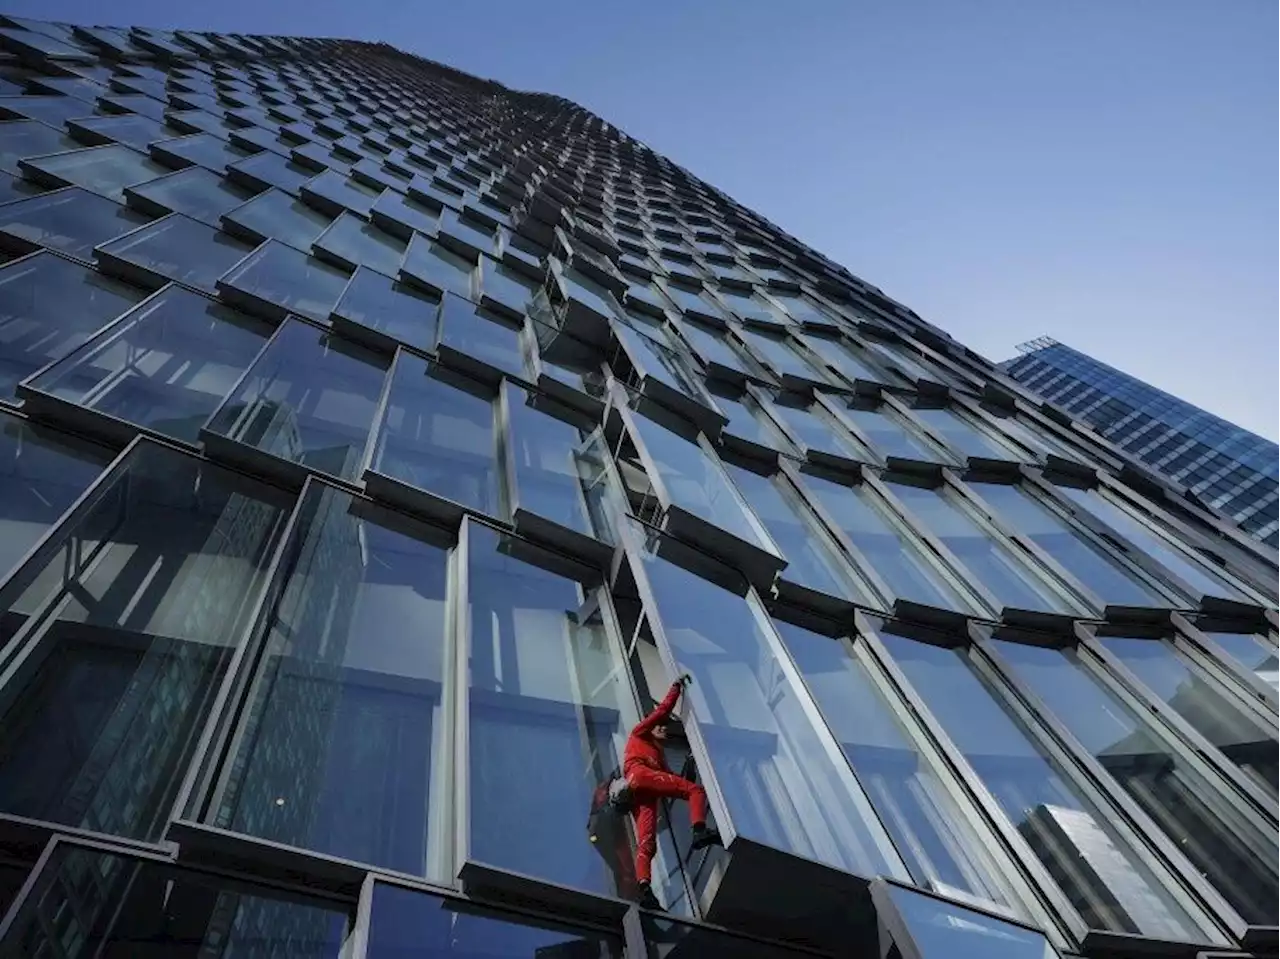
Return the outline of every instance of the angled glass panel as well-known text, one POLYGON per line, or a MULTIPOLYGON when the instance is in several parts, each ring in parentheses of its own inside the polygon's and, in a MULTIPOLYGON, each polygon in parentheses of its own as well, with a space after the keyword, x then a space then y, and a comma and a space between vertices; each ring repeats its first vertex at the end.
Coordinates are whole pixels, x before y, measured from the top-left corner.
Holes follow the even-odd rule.
POLYGON ((0 233, 32 245, 53 249, 86 261, 92 260, 94 247, 149 221, 148 217, 105 198, 76 187, 68 187, 0 206, 0 233))
POLYGON ((757 352, 774 371, 784 376, 790 375, 803 380, 826 382, 826 377, 803 359, 789 344, 785 338, 768 335, 746 327, 737 329, 738 335, 753 349, 757 352))
POLYGON ((1171 644, 1163 640, 1100 635, 1095 641, 1113 655, 1156 696, 1213 744, 1229 759, 1272 794, 1276 794, 1278 784, 1276 731, 1241 706, 1228 692, 1207 676, 1171 644))
POLYGON ((1234 598, 1243 598, 1241 591, 1210 569, 1207 564, 1197 559, 1192 551, 1179 550, 1165 537, 1095 489, 1082 489, 1065 485, 1056 487, 1067 498, 1118 532, 1141 550, 1184 581, 1193 589, 1207 595, 1234 598))
POLYGON ((949 492, 939 488, 925 488, 901 482, 889 482, 889 488, 915 518, 921 521, 926 529, 940 540, 963 565, 964 569, 987 589, 1001 607, 1062 613, 1080 612, 1051 590, 1029 567, 1030 557, 1018 554, 978 525, 977 521, 965 512, 949 492))
POLYGON ((424 892, 378 883, 374 887, 366 959, 624 959, 621 943, 601 933, 577 930, 526 917, 480 909, 471 903, 456 903, 424 892))
POLYGON ((1209 631, 1205 634, 1215 643, 1223 649, 1231 659, 1266 683, 1275 688, 1280 689, 1280 655, 1275 642, 1254 634, 1218 632, 1209 631))
POLYGON ((253 247, 196 220, 174 213, 117 240, 103 244, 99 248, 99 255, 128 263, 144 271, 192 286, 212 294, 216 293, 216 280, 252 251, 253 247))
POLYGON ((44 252, 0 266, 0 396, 10 397, 19 381, 48 363, 71 352, 102 326, 128 310, 143 298, 143 292, 103 276, 93 270, 44 252))
POLYGON ((995 640, 991 644, 1048 709, 1154 821, 1250 925, 1276 926, 1280 896, 1275 853, 1276 839, 1251 823, 1218 780, 1195 767, 1145 716, 1105 686, 1081 663, 1078 652, 995 640))
POLYGON ((394 362, 384 418, 380 427, 370 469, 410 485, 419 487, 458 504, 497 517, 500 509, 493 396, 489 389, 417 356, 401 351, 394 362))
POLYGON ((0 203, 7 203, 11 201, 41 194, 46 191, 41 186, 31 181, 18 178, 6 173, 0 173, 0 203))
POLYGON ((199 133, 166 140, 150 145, 150 153, 159 160, 173 158, 176 165, 183 165, 179 161, 200 166, 217 173, 222 173, 228 165, 250 156, 248 152, 232 145, 209 133, 199 133))
POLYGON ((0 809, 17 815, 141 839, 157 839, 164 830, 187 763, 225 671, 247 627, 273 551, 292 504, 289 496, 181 453, 146 442, 112 478, 106 494, 59 535, 57 552, 22 568, 0 596, 9 625, 27 632, 0 696, 0 809))
POLYGON ((768 322, 774 322, 774 317, 770 310, 759 300, 747 293, 734 290, 728 287, 722 287, 716 291, 720 297, 734 314, 744 320, 758 320, 768 322))
POLYGON ((736 834, 861 876, 890 875, 905 876, 905 870, 839 750, 824 729, 803 688, 783 666, 784 653, 776 635, 751 593, 745 598, 649 554, 645 566, 667 642, 678 669, 694 677, 686 694, 736 834))
POLYGON ((401 231, 411 230, 434 236, 439 226, 439 216, 438 212, 392 190, 384 192, 371 208, 370 214, 376 222, 382 218, 393 220, 401 225, 401 231))
POLYGON ((775 450, 790 449, 790 445, 764 416, 757 412, 758 408, 753 400, 749 400, 745 394, 735 397, 718 390, 708 384, 715 405, 729 420, 723 431, 775 450))
POLYGON ((152 206, 166 210, 179 212, 216 228, 220 225, 220 217, 239 206, 260 191, 242 186, 200 167, 192 167, 152 181, 130 187, 127 192, 137 202, 140 198, 148 208, 152 206))
POLYGON ((350 269, 360 265, 376 270, 390 277, 395 277, 406 248, 406 243, 351 213, 344 213, 314 242, 313 251, 326 254, 328 258, 350 269))
POLYGON ((439 323, 438 348, 452 350, 466 358, 471 363, 480 364, 514 377, 524 376, 524 364, 521 346, 521 326, 510 319, 453 294, 445 294, 442 302, 439 323))
POLYGON ((253 156, 230 163, 226 170, 227 174, 258 190, 273 187, 296 196, 300 186, 316 175, 313 171, 271 151, 265 150, 253 156))
POLYGON ((448 541, 441 533, 370 511, 349 494, 316 484, 304 502, 283 592, 270 616, 265 648, 217 803, 215 825, 265 839, 445 882, 449 880, 448 752, 451 742, 445 673, 451 639, 447 615, 448 541))
POLYGON ((369 187, 357 181, 331 170, 320 174, 308 180, 303 188, 303 195, 317 201, 330 212, 337 214, 337 208, 342 206, 367 218, 374 202, 383 191, 369 187))
POLYGON ((597 536, 588 506, 586 487, 596 478, 590 452, 584 450, 585 433, 578 423, 578 416, 560 408, 544 396, 508 383, 503 386, 507 393, 509 417, 509 447, 515 478, 517 502, 520 508, 587 536, 597 536))
POLYGON ((973 668, 963 651, 936 646, 881 630, 880 639, 957 749, 1091 928, 1180 941, 1204 942, 1207 934, 1196 924, 1205 920, 1187 913, 1168 888, 1169 877, 1157 874, 1114 824, 1115 812, 1098 806, 1073 780, 1073 773, 1049 756, 973 668))
POLYGON ((796 959, 809 953, 802 953, 756 940, 740 938, 718 928, 684 923, 661 916, 641 912, 640 920, 646 944, 646 950, 643 959, 746 959, 796 959))
POLYGON ((626 857, 610 858, 622 850, 594 848, 584 827, 596 790, 620 767, 627 736, 639 718, 632 699, 625 660, 598 616, 580 623, 575 615, 584 597, 577 583, 539 565, 539 553, 480 524, 470 523, 468 552, 469 682, 469 857, 473 861, 593 892, 632 898, 636 895, 628 845, 626 857), (508 815, 512 782, 520 782, 521 804, 539 826, 528 830, 529 819, 508 815))
POLYGON ((475 262, 459 256, 425 235, 415 233, 406 250, 400 270, 401 278, 410 280, 439 295, 449 292, 468 298, 472 295, 472 275, 476 266, 475 262))
MULTIPOLYGON (((888 898, 902 922, 913 951, 908 954, 924 959, 1059 959, 1059 955, 1049 943, 1043 933, 967 908, 957 903, 936 898, 896 884, 885 883, 888 898)), ((904 950, 910 947, 895 938, 895 945, 904 950)))
POLYGON ((776 401, 771 406, 771 410, 797 437, 806 449, 817 450, 841 457, 872 463, 873 458, 864 447, 842 431, 837 430, 819 411, 817 406, 798 406, 776 401))
POLYGON ((120 143, 33 158, 24 161, 32 169, 61 183, 78 186, 120 203, 125 203, 125 189, 163 176, 172 171, 141 153, 120 143))
POLYGON ((361 267, 356 269, 333 310, 333 315, 362 325, 393 339, 425 351, 433 349, 437 338, 439 301, 414 286, 397 281, 371 269, 361 267))
POLYGON ((56 129, 34 120, 13 120, 0 123, 0 170, 15 176, 22 176, 18 161, 25 158, 43 156, 79 148, 83 145, 65 134, 60 127, 56 129))
POLYGON ((257 242, 269 239, 275 239, 298 250, 309 251, 312 244, 332 222, 332 218, 277 190, 268 190, 224 215, 222 219, 228 224, 226 228, 257 242))
POLYGON ((480 294, 482 298, 490 300, 516 314, 524 314, 538 289, 538 284, 523 273, 485 256, 481 261, 480 280, 480 294))
POLYGON ((109 957, 193 957, 229 959, 242 956, 288 956, 300 959, 340 959, 349 953, 348 939, 355 917, 331 899, 315 899, 157 862, 63 843, 54 852, 0 947, 1 959, 105 959, 109 957))
POLYGON ((971 457, 1006 460, 1013 458, 1010 453, 980 431, 977 427, 958 416, 951 409, 916 406, 912 410, 916 418, 932 429, 939 435, 950 451, 963 458, 971 457))
POLYGON ((226 287, 255 299, 276 305, 282 311, 290 311, 325 322, 345 288, 349 276, 338 268, 278 242, 267 241, 217 282, 218 289, 226 287))
POLYGON ((731 464, 725 465, 731 479, 762 523, 788 563, 781 574, 783 578, 822 593, 866 603, 871 601, 851 584, 849 573, 842 568, 842 561, 805 515, 805 508, 797 496, 789 490, 785 494, 782 485, 785 480, 772 478, 731 464))
POLYGON ((834 521, 897 598, 941 608, 971 611, 970 604, 962 598, 924 554, 915 539, 889 517, 885 508, 861 487, 851 487, 806 474, 802 481, 834 521))
POLYGON ((270 325, 182 288, 170 287, 124 316, 72 354, 62 359, 31 382, 31 388, 195 444, 201 426, 257 355, 273 330, 270 325))
POLYGON ((291 318, 285 323, 233 394, 226 401, 209 423, 209 430, 284 459, 345 478, 356 477, 385 377, 387 361, 311 325, 291 318))
POLYGON ((896 345, 891 345, 875 340, 865 339, 861 341, 866 348, 882 360, 895 366, 910 379, 915 380, 923 379, 928 381, 951 385, 955 381, 942 371, 932 366, 926 366, 922 358, 903 347, 896 345))
POLYGON ((11 119, 24 118, 38 121, 54 128, 62 128, 69 119, 88 116, 94 113, 93 106, 75 98, 62 96, 23 95, 23 96, 0 96, 0 116, 11 119))
POLYGON ((1165 606, 1167 602, 1133 578, 1114 560, 1086 541, 1078 531, 1018 486, 989 483, 970 483, 970 488, 982 498, 1013 531, 1031 540, 1098 596, 1106 605, 1165 606))
MULTIPOLYGON (((705 392, 696 378, 687 370, 681 357, 665 343, 640 333, 627 324, 614 323, 612 327, 615 334, 626 349, 629 356, 642 365, 644 374, 653 376, 671 388, 698 401, 705 400, 705 392)), ((661 336, 662 330, 656 330, 661 336)))
POLYGON ((883 383, 896 381, 872 368, 851 346, 847 340, 810 336, 807 341, 814 352, 850 380, 856 380, 883 383))
MULTIPOLYGON (((167 128, 163 122, 138 114, 128 114, 119 116, 86 116, 73 120, 68 126, 74 131, 88 131, 91 135, 131 146, 139 150, 146 151, 152 142, 167 139, 176 136, 178 131, 167 128)), ((91 139, 88 142, 102 142, 91 139)))
POLYGON ((915 882, 940 893, 1008 903, 987 852, 991 839, 980 834, 969 815, 963 811, 931 753, 921 748, 917 732, 904 720, 902 712, 894 709, 860 657, 847 649, 844 643, 777 619, 773 623, 845 756, 908 867, 915 882))
POLYGON ((10 415, 0 413, 0 581, 96 478, 111 459, 111 452, 66 435, 39 427, 10 415))
POLYGON ((930 451, 910 433, 898 418, 881 408, 866 408, 855 404, 843 410, 843 414, 862 432, 875 450, 883 456, 892 456, 926 462, 940 462, 940 456, 930 451))

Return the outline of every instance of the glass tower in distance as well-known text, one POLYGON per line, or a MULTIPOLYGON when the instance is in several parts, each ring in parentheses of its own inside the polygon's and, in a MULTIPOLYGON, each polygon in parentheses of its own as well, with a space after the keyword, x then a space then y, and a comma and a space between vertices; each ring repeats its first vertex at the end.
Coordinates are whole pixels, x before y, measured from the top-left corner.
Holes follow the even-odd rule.
POLYGON ((1270 441, 1050 338, 1042 338, 1019 345, 1020 355, 999 365, 1007 374, 1027 388, 1053 402, 1152 469, 1186 489, 1206 505, 1227 515, 1253 536, 1275 548, 1280 530, 1280 508, 1277 504, 1280 473, 1280 447, 1270 441))
POLYGON ((1139 462, 1095 422, 1043 400, 922 317, 600 117, 559 96, 512 90, 380 43, 50 24, 0 15, 0 959, 119 957, 349 959, 789 959, 867 955, 911 959, 1105 959, 1275 956, 1277 945, 1277 553, 1139 462), (695 849, 683 802, 660 807, 651 901, 636 880, 633 818, 603 802, 633 728, 683 673, 692 676, 665 752, 671 770, 704 786, 723 845, 695 849))

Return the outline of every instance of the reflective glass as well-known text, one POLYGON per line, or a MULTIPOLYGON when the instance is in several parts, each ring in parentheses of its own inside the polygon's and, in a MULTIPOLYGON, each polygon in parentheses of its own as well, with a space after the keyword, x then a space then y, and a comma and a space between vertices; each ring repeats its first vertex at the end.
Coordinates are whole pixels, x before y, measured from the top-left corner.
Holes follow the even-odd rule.
POLYGON ((371 269, 361 267, 356 269, 333 310, 333 315, 360 324, 385 336, 425 351, 433 349, 436 343, 439 306, 438 300, 410 285, 402 283, 371 269))
POLYGON ((153 145, 150 149, 152 155, 162 159, 171 158, 198 165, 217 173, 222 173, 227 165, 252 155, 246 151, 240 149, 209 133, 200 133, 167 140, 153 145))
MULTIPOLYGON (((682 359, 664 343, 638 332, 630 326, 622 323, 615 323, 613 327, 614 333, 626 349, 632 363, 640 363, 645 376, 652 376, 678 392, 683 393, 701 402, 706 396, 700 383, 685 367, 682 359)), ((663 331, 657 330, 660 336, 663 331)))
POLYGON ((0 203, 7 203, 11 201, 41 194, 45 191, 41 186, 25 179, 20 179, 6 173, 0 173, 0 203))
POLYGON ((217 282, 218 289, 226 287, 257 300, 273 304, 281 310, 297 313, 319 321, 326 321, 345 288, 349 278, 345 272, 318 259, 304 254, 279 242, 267 241, 217 282))
POLYGON ((838 457, 870 462, 872 458, 863 447, 842 431, 838 431, 823 415, 817 406, 799 407, 776 401, 770 407, 800 441, 803 449, 821 451, 838 457))
POLYGON ((586 497, 587 485, 597 478, 589 452, 584 449, 585 432, 577 424, 580 417, 560 407, 543 395, 522 389, 509 382, 505 386, 509 415, 509 449, 514 472, 516 505, 520 508, 588 536, 596 536, 586 497))
POLYGON ((1062 888, 1089 927, 1181 941, 1203 941, 1205 935, 1167 889, 1168 879, 1155 873, 1114 826, 1115 814, 1094 804, 1072 780, 1072 774, 1049 757, 973 669, 964 652, 908 639, 882 630, 879 637, 918 694, 1024 840, 1062 888))
POLYGON ((152 142, 170 138, 176 135, 177 131, 168 129, 163 122, 138 114, 128 114, 117 116, 84 116, 76 119, 69 124, 69 128, 78 131, 88 131, 95 136, 128 145, 145 152, 152 142))
POLYGON ((401 275, 438 294, 451 292, 463 297, 470 297, 472 293, 472 275, 475 270, 475 262, 459 256, 424 235, 415 234, 406 250, 401 267, 401 275))
POLYGON ((362 265, 391 277, 395 276, 406 248, 404 242, 351 213, 344 213, 313 243, 313 251, 327 253, 329 258, 349 269, 362 265))
MULTIPOLYGON (((66 135, 59 124, 57 129, 33 120, 14 120, 0 123, 0 170, 15 176, 23 175, 17 161, 25 158, 43 156, 80 148, 84 145, 66 135)), ((86 109, 85 113, 91 113, 92 109, 86 109)))
POLYGON ((26 118, 39 121, 53 128, 62 128, 69 119, 92 115, 94 111, 93 106, 76 98, 61 96, 20 95, 0 97, 0 115, 9 118, 26 118))
POLYGON ((848 573, 842 569, 843 562, 805 516, 807 511, 797 496, 789 491, 785 495, 781 487, 785 480, 771 478, 731 464, 725 466, 732 480, 762 523, 788 563, 781 574, 783 578, 819 592, 838 597, 854 599, 864 603, 869 601, 851 586, 848 573))
POLYGON ((1146 717, 1105 686, 1082 663, 1076 650, 1047 648, 1004 641, 992 641, 1002 658, 1079 742, 1170 838, 1227 900, 1251 925, 1277 925, 1280 894, 1275 853, 1275 836, 1253 826, 1216 779, 1196 768, 1146 717))
POLYGON ((335 215, 339 212, 338 207, 343 207, 367 217, 374 202, 383 191, 379 189, 374 189, 333 171, 327 171, 308 180, 302 187, 303 196, 319 200, 322 209, 335 215))
POLYGON ((964 907, 956 903, 944 901, 892 884, 886 884, 888 895, 918 952, 920 959, 1058 959, 1058 954, 1048 942, 1043 934, 964 907))
POLYGON ((748 328, 740 328, 737 332, 748 345, 757 352, 774 371, 784 376, 788 375, 810 381, 825 382, 827 378, 809 364, 793 349, 785 338, 770 336, 748 328))
POLYGON ((313 486, 301 508, 297 545, 291 550, 284 590, 270 616, 263 660, 255 675, 236 754, 229 759, 227 781, 217 796, 216 825, 266 839, 442 881, 450 879, 449 748, 453 741, 448 718, 452 694, 444 680, 452 640, 447 618, 448 541, 406 521, 378 516, 349 495, 326 486, 313 486))
POLYGON ((195 444, 200 428, 250 364, 273 330, 268 324, 181 288, 170 287, 107 327, 73 354, 64 358, 32 381, 32 388, 195 444))
POLYGON ((468 594, 470 637, 468 666, 470 858, 478 862, 589 891, 635 898, 632 846, 620 835, 618 843, 592 844, 585 825, 596 791, 620 765, 627 736, 637 719, 622 653, 597 616, 580 623, 575 613, 584 598, 577 583, 537 564, 539 555, 490 529, 473 523, 468 526, 468 594), (510 816, 511 783, 520 783, 521 816, 510 816))
POLYGON ((0 581, 96 478, 111 459, 110 452, 54 431, 44 429, 12 416, 0 414, 0 581))
POLYGON ((252 246, 216 230, 196 220, 174 213, 126 236, 101 246, 100 255, 129 263, 147 272, 192 286, 212 294, 216 293, 216 280, 253 250, 252 246))
POLYGON ((389 190, 383 193, 373 205, 370 214, 375 223, 386 217, 401 224, 400 232, 415 231, 431 236, 436 234, 439 222, 439 213, 394 191, 389 190))
POLYGON ((882 383, 895 381, 883 374, 878 372, 862 359, 860 354, 844 339, 835 340, 810 336, 808 340, 811 348, 828 363, 850 380, 882 383))
POLYGON ((914 518, 922 522, 925 529, 939 539, 961 563, 963 568, 989 591, 1001 608, 1063 612, 1078 612, 1050 590, 1029 568, 1030 558, 1018 554, 984 529, 960 507, 949 491, 894 482, 887 485, 914 518))
POLYGON ((759 301, 749 294, 738 292, 728 287, 722 287, 716 292, 734 314, 744 320, 755 319, 769 321, 774 319, 772 313, 759 301))
POLYGON ((454 245, 470 253, 481 254, 494 252, 497 238, 494 230, 467 216, 462 216, 446 208, 440 219, 439 232, 441 236, 448 236, 454 245))
POLYGON ((791 445, 784 440, 776 429, 755 412, 757 408, 754 403, 748 404, 745 394, 739 398, 728 396, 721 392, 712 392, 712 398, 716 406, 729 420, 724 431, 766 447, 777 449, 789 449, 791 445))
POLYGON ((946 783, 931 756, 923 751, 900 713, 894 710, 860 658, 851 653, 842 642, 776 619, 775 627, 827 723, 917 883, 949 895, 966 895, 998 902, 1007 901, 995 880, 987 852, 991 840, 979 835, 946 783))
POLYGON ((883 506, 872 502, 868 493, 861 487, 850 487, 806 474, 802 480, 842 531, 893 593, 893 597, 946 609, 970 610, 970 605, 943 578, 937 569, 922 552, 916 541, 902 528, 889 519, 883 506))
POLYGON ((1274 641, 1252 634, 1217 632, 1207 632, 1206 635, 1219 646, 1234 660, 1265 683, 1280 690, 1280 654, 1274 641))
POLYGON ((1163 702, 1209 740, 1229 759, 1272 794, 1276 793, 1278 753, 1275 728, 1266 724, 1244 708, 1171 644, 1163 640, 1109 636, 1097 638, 1097 642, 1113 655, 1163 702))
POLYGON ((646 569, 669 648, 678 668, 695 679, 686 694, 736 833, 790 853, 864 876, 905 874, 901 863, 833 741, 817 728, 818 714, 807 702, 807 695, 783 666, 784 653, 769 623, 752 600, 723 589, 664 560, 647 555, 646 569))
POLYGON ((303 251, 309 251, 312 244, 332 222, 331 218, 279 191, 268 190, 226 214, 222 219, 229 224, 229 228, 245 234, 249 239, 258 242, 271 238, 303 251))
POLYGON ((0 396, 11 397, 17 382, 50 362, 70 353, 103 325, 125 312, 143 298, 143 292, 107 278, 90 269, 43 252, 0 267, 0 396))
POLYGON ((287 956, 291 959, 340 959, 349 954, 346 943, 354 917, 332 900, 314 899, 152 861, 63 844, 45 866, 0 948, 0 959, 167 959, 287 956))
POLYGON ((1003 460, 1012 459, 1011 454, 982 433, 972 424, 958 416, 951 409, 916 406, 913 410, 914 416, 939 435, 949 450, 963 459, 971 457, 1003 460))
POLYGON ((453 905, 448 899, 379 882, 374 887, 367 952, 367 959, 622 959, 622 945, 599 933, 572 930, 523 917, 479 909, 472 903, 453 905))
POLYGON ((451 501, 497 517, 500 507, 496 460, 497 450, 493 398, 488 389, 412 354, 401 352, 394 363, 384 418, 378 433, 371 469, 409 485, 419 487, 451 501))
POLYGON ((1133 578, 1114 560, 1089 543, 1064 520, 1027 494, 1020 486, 988 483, 971 483, 970 488, 979 495, 1014 532, 1029 539, 1097 595, 1105 605, 1127 605, 1145 607, 1167 605, 1165 601, 1133 578))
POLYGON ((179 212, 217 228, 222 215, 231 211, 253 196, 258 190, 244 187, 200 167, 193 167, 129 188, 128 193, 133 197, 142 199, 144 208, 154 207, 179 212))
POLYGON ((524 314, 532 301, 539 285, 525 274, 508 266, 484 256, 481 260, 480 281, 480 295, 486 300, 490 300, 516 314, 524 314))
POLYGON ((864 340, 865 347, 885 361, 895 366, 911 380, 921 379, 944 384, 952 384, 954 380, 935 367, 925 365, 920 357, 903 347, 893 346, 874 340, 864 340))
POLYGON ((229 163, 226 173, 258 191, 273 187, 296 196, 300 186, 316 175, 313 171, 271 151, 265 150, 250 157, 229 163))
POLYGON ((854 405, 841 411, 862 433, 877 452, 886 457, 891 456, 927 462, 938 462, 942 459, 938 454, 927 450, 904 426, 897 417, 880 409, 870 409, 854 405))
POLYGON ((644 959, 797 959, 810 953, 801 953, 778 946, 736 937, 715 928, 692 925, 641 912, 640 920, 647 948, 644 959))
POLYGON ((1058 485, 1059 492, 1125 537, 1146 555, 1150 556, 1188 584, 1193 589, 1203 594, 1233 598, 1242 598, 1241 592, 1211 570, 1202 562, 1175 547, 1152 528, 1097 491, 1058 485))
POLYGON ((509 319, 459 296, 445 293, 440 311, 438 348, 454 351, 467 361, 467 366, 478 365, 515 377, 524 376, 524 363, 521 345, 521 327, 509 319))
POLYGON ((310 325, 291 318, 284 324, 236 390, 210 421, 209 430, 289 461, 346 478, 354 478, 359 468, 386 372, 385 360, 310 325))
POLYGON ((169 173, 168 169, 130 147, 114 144, 35 158, 28 161, 31 167, 66 184, 75 185, 120 203, 125 201, 125 188, 144 183, 169 173))
POLYGON ((88 261, 93 259, 93 248, 99 244, 125 233, 148 221, 148 217, 105 198, 73 186, 0 206, 0 233, 32 244, 55 250, 88 261))
POLYGON ((165 828, 188 761, 226 669, 246 629, 291 502, 277 491, 155 444, 143 444, 113 478, 107 493, 58 536, 56 551, 22 568, 0 596, 7 628, 25 630, 17 678, 0 690, 0 808, 8 813, 136 838, 157 840, 165 828))

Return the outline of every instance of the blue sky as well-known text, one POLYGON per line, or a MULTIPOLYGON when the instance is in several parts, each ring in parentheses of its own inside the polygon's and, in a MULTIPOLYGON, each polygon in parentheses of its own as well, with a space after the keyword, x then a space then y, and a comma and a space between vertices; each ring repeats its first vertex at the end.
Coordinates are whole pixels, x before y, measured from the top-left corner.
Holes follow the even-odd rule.
MULTIPOLYGON (((297 33, 381 40, 519 88, 559 93, 592 109, 899 299, 993 360, 1013 356, 1015 344, 1045 333, 1275 440, 1277 434, 1277 5, 1269 0, 1089 0, 1067 4, 1038 0, 906 0, 894 3, 749 0, 632 3, 538 2, 427 3, 411 0, 224 0, 216 4, 178 4, 168 0, 112 0, 108 22, 244 32, 297 33)), ((100 23, 108 8, 90 0, 8 0, 9 14, 100 23)))

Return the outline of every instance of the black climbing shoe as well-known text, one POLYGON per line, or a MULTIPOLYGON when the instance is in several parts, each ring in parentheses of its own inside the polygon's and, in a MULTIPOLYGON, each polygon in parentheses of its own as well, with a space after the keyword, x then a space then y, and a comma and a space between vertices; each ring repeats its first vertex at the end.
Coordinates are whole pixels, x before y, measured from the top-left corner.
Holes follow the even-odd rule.
POLYGON ((692 835, 691 850, 696 851, 712 845, 723 845, 720 834, 717 830, 709 828, 702 824, 692 828, 692 835))
POLYGON ((640 894, 638 900, 638 904, 643 908, 658 911, 662 911, 663 907, 653 892, 648 882, 640 885, 640 894))

